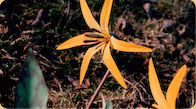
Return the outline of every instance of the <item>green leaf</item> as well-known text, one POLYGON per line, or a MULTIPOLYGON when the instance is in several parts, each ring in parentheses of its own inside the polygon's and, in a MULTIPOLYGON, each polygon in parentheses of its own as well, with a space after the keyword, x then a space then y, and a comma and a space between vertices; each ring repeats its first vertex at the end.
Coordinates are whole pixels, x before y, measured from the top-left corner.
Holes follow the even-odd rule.
POLYGON ((47 104, 48 96, 48 89, 45 82, 44 77, 40 68, 38 64, 34 55, 33 56, 33 51, 30 47, 28 50, 27 57, 27 59, 23 67, 21 74, 19 78, 19 80, 17 84, 15 100, 14 105, 15 108, 46 108, 47 104))
POLYGON ((105 109, 113 109, 111 100, 109 99, 108 99, 105 109))

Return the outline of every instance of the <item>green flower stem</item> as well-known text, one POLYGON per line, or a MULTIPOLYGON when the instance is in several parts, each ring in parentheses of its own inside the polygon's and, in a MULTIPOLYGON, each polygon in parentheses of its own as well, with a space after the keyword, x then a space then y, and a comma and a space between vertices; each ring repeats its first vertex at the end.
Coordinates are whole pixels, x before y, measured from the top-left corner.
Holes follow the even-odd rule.
POLYGON ((108 69, 104 76, 99 85, 94 93, 91 97, 89 102, 87 106, 87 109, 89 109, 97 94, 101 88, 101 87, 108 76, 109 75, 109 71, 108 69))

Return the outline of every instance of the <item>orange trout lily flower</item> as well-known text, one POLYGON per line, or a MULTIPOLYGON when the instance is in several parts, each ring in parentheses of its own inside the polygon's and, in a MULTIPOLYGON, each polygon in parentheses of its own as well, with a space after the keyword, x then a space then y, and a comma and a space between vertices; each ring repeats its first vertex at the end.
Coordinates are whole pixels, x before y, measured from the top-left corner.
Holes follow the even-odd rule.
POLYGON ((88 26, 92 29, 94 29, 98 31, 99 32, 87 32, 80 35, 74 37, 68 40, 61 44, 57 47, 57 50, 67 49, 78 46, 83 45, 96 45, 88 49, 84 56, 81 67, 80 74, 80 84, 81 84, 83 80, 85 75, 90 61, 93 55, 94 55, 99 51, 101 50, 105 64, 110 71, 114 77, 119 83, 121 85, 125 88, 127 88, 127 87, 122 76, 113 59, 111 55, 110 48, 111 47, 114 49, 121 51, 130 52, 151 52, 153 51, 149 48, 129 43, 119 40, 114 37, 110 35, 108 27, 109 19, 112 6, 113 0, 105 0, 101 13, 100 18, 100 25, 98 24, 91 13, 91 12, 87 4, 86 0, 80 0, 81 10, 85 21, 88 26))
POLYGON ((157 103, 158 104, 153 104, 152 106, 156 108, 163 109, 175 109, 176 101, 177 96, 183 79, 186 73, 187 66, 185 65, 184 65, 180 68, 171 82, 167 90, 166 97, 166 99, 164 96, 160 86, 159 81, 157 77, 156 73, 152 60, 152 59, 151 57, 149 64, 149 79, 150 87, 152 94, 154 98, 157 103))

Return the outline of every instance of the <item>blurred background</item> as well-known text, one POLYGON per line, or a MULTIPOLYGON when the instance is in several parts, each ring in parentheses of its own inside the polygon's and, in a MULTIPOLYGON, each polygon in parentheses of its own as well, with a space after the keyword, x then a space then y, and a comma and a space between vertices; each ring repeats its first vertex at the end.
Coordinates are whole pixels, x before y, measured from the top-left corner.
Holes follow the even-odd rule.
MULTIPOLYGON (((57 46, 70 38, 87 31, 91 31, 86 24, 84 20, 81 12, 79 0, 5 0, 0 7, 0 104, 7 108, 13 107, 14 99, 16 88, 16 84, 19 79, 20 73, 26 58, 27 48, 32 46, 33 52, 37 59, 42 71, 49 90, 48 108, 84 108, 93 93, 96 89, 104 75, 107 69, 102 60, 101 52, 97 53, 92 59, 83 83, 80 87, 79 82, 80 67, 85 52, 91 46, 83 46, 61 51, 56 50, 57 46)), ((111 32, 117 34, 119 39, 148 47, 153 49, 153 53, 128 53, 116 51, 111 49, 112 55, 128 86, 127 90, 122 88, 111 75, 106 80, 99 94, 93 103, 92 107, 102 107, 102 102, 110 98, 115 108, 131 108, 140 106, 149 107, 155 102, 152 96, 149 85, 148 76, 148 62, 150 57, 153 58, 158 77, 160 80, 160 84, 164 94, 166 93, 168 86, 179 68, 184 64, 188 65, 187 74, 183 81, 176 104, 177 107, 192 107, 195 102, 195 81, 196 77, 195 66, 195 58, 196 54, 195 41, 195 5, 189 0, 114 0, 110 18, 109 28, 111 32)), ((86 0, 96 20, 99 21, 99 17, 104 0, 86 0)))

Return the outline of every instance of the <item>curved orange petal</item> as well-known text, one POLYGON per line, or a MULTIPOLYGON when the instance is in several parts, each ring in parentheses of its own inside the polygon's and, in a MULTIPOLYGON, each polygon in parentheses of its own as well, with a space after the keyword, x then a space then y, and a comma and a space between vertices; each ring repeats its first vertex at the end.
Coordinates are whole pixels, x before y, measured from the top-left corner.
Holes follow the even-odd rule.
POLYGON ((104 45, 104 43, 101 43, 97 45, 88 49, 84 56, 81 67, 80 72, 80 84, 81 84, 85 76, 88 66, 93 55, 95 55, 95 53, 97 53, 100 49, 101 51, 101 49, 104 45))
POLYGON ((111 40, 112 48, 120 51, 131 52, 152 52, 152 49, 142 46, 141 46, 134 44, 130 43, 120 40, 117 39, 113 37, 111 37, 111 40))
POLYGON ((0 0, 0 6, 1 4, 1 3, 5 0, 0 0))
POLYGON ((152 104, 152 106, 158 109, 160 109, 160 107, 156 104, 152 104))
POLYGON ((167 102, 171 108, 175 108, 176 100, 180 87, 183 79, 186 73, 187 66, 185 65, 183 65, 178 71, 174 78, 173 79, 169 86, 166 94, 166 98, 167 102))
POLYGON ((196 0, 191 0, 194 4, 196 7, 196 0))
POLYGON ((190 108, 192 109, 196 109, 196 104, 192 107, 190 108))
POLYGON ((153 96, 159 107, 166 107, 167 105, 167 103, 164 96, 160 86, 159 81, 157 77, 157 76, 152 60, 152 58, 150 58, 149 65, 149 78, 150 88, 153 96))
POLYGON ((126 89, 127 89, 127 85, 126 85, 122 76, 115 63, 111 55, 110 50, 110 43, 108 43, 105 48, 103 55, 103 59, 105 63, 105 64, 110 71, 114 77, 119 83, 120 85, 126 89))
POLYGON ((0 105, 0 109, 5 109, 1 104, 0 105))
POLYGON ((89 27, 89 28, 93 29, 92 28, 97 30, 101 32, 102 31, 103 31, 100 26, 94 18, 86 2, 86 0, 80 0, 80 3, 83 16, 85 20, 85 21, 89 27))
POLYGON ((67 49, 78 46, 83 45, 89 45, 97 43, 98 42, 90 42, 86 43, 83 41, 91 41, 89 40, 93 41, 91 40, 96 41, 97 39, 98 38, 93 38, 87 37, 83 34, 76 36, 68 40, 61 44, 57 47, 57 50, 67 49))
POLYGON ((138 107, 135 109, 147 109, 149 108, 142 107, 138 107))
POLYGON ((109 35, 109 32, 108 25, 111 11, 113 0, 105 0, 104 5, 103 5, 100 17, 100 24, 103 30, 105 30, 109 35))

